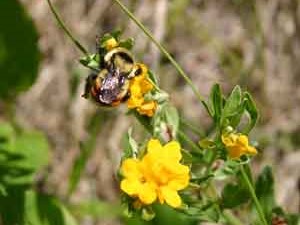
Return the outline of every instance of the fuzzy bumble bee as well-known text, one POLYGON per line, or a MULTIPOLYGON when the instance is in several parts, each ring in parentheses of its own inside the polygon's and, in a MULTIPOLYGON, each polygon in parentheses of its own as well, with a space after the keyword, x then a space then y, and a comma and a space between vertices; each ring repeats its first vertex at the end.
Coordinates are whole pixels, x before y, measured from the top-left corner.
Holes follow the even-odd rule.
POLYGON ((84 93, 82 96, 85 98, 91 98, 95 102, 103 106, 118 106, 122 102, 126 101, 129 97, 130 93, 129 92, 130 79, 137 75, 141 74, 141 69, 135 66, 135 62, 133 57, 130 52, 126 49, 121 47, 117 47, 107 52, 104 56, 102 65, 98 73, 92 73, 87 77, 86 82, 84 93))

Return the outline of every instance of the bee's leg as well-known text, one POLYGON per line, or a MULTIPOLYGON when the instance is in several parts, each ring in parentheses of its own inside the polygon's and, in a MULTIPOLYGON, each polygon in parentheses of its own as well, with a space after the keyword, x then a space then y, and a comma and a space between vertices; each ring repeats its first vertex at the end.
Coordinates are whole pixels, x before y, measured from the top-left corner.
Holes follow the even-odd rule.
POLYGON ((87 99, 88 97, 89 99, 90 92, 93 86, 93 81, 97 78, 97 74, 93 73, 91 74, 86 78, 85 82, 84 93, 81 95, 82 97, 87 99))
POLYGON ((111 104, 111 106, 115 107, 116 106, 120 105, 121 101, 122 100, 115 100, 117 101, 113 101, 111 104))
POLYGON ((80 96, 86 99, 90 98, 89 97, 90 90, 92 86, 90 82, 89 81, 89 77, 87 77, 85 83, 86 81, 84 88, 84 93, 80 96))

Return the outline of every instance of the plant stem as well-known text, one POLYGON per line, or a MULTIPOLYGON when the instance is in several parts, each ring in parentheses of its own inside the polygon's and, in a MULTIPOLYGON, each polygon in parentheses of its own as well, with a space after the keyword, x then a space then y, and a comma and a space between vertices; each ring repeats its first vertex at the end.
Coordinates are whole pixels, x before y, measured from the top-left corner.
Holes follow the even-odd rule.
POLYGON ((117 4, 118 4, 125 14, 142 30, 145 34, 157 47, 173 65, 178 72, 191 88, 197 98, 203 105, 209 114, 210 114, 208 107, 204 99, 204 98, 199 92, 196 87, 181 67, 177 62, 163 46, 158 42, 147 28, 143 25, 123 3, 119 0, 112 0, 117 4))
POLYGON ((186 118, 180 117, 180 120, 181 124, 188 128, 194 133, 200 137, 201 137, 205 136, 205 132, 201 129, 197 127, 190 122, 185 119, 186 118))
POLYGON ((242 222, 236 217, 228 210, 223 210, 223 216, 227 222, 228 224, 235 225, 242 225, 242 222))
POLYGON ((55 8, 52 4, 50 0, 47 0, 48 6, 49 4, 50 9, 54 16, 56 20, 61 27, 64 31, 66 34, 76 46, 85 56, 89 57, 89 54, 85 47, 83 47, 80 43, 71 33, 65 25, 64 23, 58 14, 55 8))
POLYGON ((196 144, 184 133, 180 130, 178 130, 177 133, 180 138, 187 144, 191 147, 191 151, 198 152, 198 153, 202 151, 197 144, 196 144))
POLYGON ((258 214, 260 218, 262 224, 264 225, 268 225, 268 224, 263 211, 258 199, 256 195, 255 190, 253 186, 250 181, 248 176, 247 173, 246 173, 243 165, 242 164, 240 168, 242 176, 245 182, 248 187, 250 193, 256 208, 258 214))

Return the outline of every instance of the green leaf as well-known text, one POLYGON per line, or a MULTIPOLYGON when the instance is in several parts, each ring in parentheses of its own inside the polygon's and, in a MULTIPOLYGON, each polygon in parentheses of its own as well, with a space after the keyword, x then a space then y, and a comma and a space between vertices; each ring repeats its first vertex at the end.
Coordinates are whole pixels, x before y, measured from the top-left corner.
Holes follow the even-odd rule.
POLYGON ((0 196, 5 196, 3 197, 7 196, 7 194, 6 187, 2 184, 0 182, 0 196))
POLYGON ((236 161, 231 160, 227 161, 219 168, 215 171, 215 179, 218 180, 224 180, 231 176, 236 175, 239 170, 240 164, 236 161))
POLYGON ((274 180, 271 167, 270 166, 266 166, 263 170, 258 177, 256 182, 255 185, 255 191, 263 210, 267 220, 271 222, 272 215, 272 211, 276 206, 276 204, 274 194, 274 180))
POLYGON ((132 128, 130 128, 126 134, 124 138, 123 145, 124 150, 123 153, 123 159, 130 158, 137 155, 138 151, 138 145, 132 136, 132 128))
POLYGON ((96 200, 84 201, 86 200, 82 201, 78 204, 72 205, 70 208, 71 212, 75 214, 76 216, 83 217, 90 216, 96 219, 111 218, 119 216, 122 214, 122 209, 120 205, 115 205, 102 201, 96 200))
POLYGON ((26 192, 25 211, 25 215, 26 225, 78 225, 74 218, 63 204, 56 198, 52 196, 43 194, 37 193, 33 191, 26 192))
POLYGON ((49 153, 48 152, 48 144, 47 140, 44 135, 38 132, 21 132, 17 137, 12 127, 8 124, 1 124, 0 129, 0 149, 0 182, 4 187, 9 186, 22 186, 24 187, 30 185, 34 180, 34 176, 37 171, 48 164, 49 153))
POLYGON ((237 111, 241 105, 242 95, 241 89, 239 86, 235 86, 235 87, 228 98, 227 98, 223 111, 222 117, 223 119, 234 116, 237 112, 237 111))
POLYGON ((244 101, 246 111, 249 113, 250 117, 250 122, 248 126, 244 131, 244 133, 249 133, 253 128, 255 126, 259 116, 257 108, 255 103, 250 93, 246 92, 244 94, 245 103, 244 101))
POLYGON ((157 85, 158 85, 158 80, 155 74, 150 70, 148 70, 148 73, 149 77, 154 84, 157 85))
POLYGON ((300 214, 290 214, 286 215, 286 216, 288 223, 286 224, 293 225, 300 225, 300 214))
POLYGON ((17 92, 24 91, 30 87, 34 82, 36 80, 40 58, 40 54, 38 48, 38 35, 33 23, 18 0, 2 0, 0 3, 0 13, 1 17, 0 24, 0 69, 1 73, 0 92, 0 98, 10 97, 15 98, 17 92))
POLYGON ((103 121, 105 121, 107 114, 102 113, 104 114, 96 114, 96 116, 91 119, 90 137, 85 141, 81 143, 80 144, 80 152, 74 163, 71 174, 69 180, 68 194, 70 195, 76 188, 80 180, 81 175, 84 169, 89 158, 95 149, 95 146, 97 142, 97 136, 100 131, 102 127, 101 125, 103 121))
POLYGON ((213 115, 214 119, 215 122, 218 123, 220 122, 221 115, 223 107, 223 99, 221 89, 219 84, 214 84, 214 85, 211 90, 210 97, 210 108, 212 112, 211 114, 213 115))
POLYGON ((213 175, 212 173, 201 177, 193 178, 190 179, 190 182, 194 183, 199 185, 200 184, 207 181, 211 178, 214 177, 214 173, 213 175))
POLYGON ((1 122, 0 125, 0 151, 3 150, 8 151, 12 151, 14 147, 14 145, 15 133, 13 128, 9 123, 5 123, 1 122))
POLYGON ((154 210, 156 215, 151 224, 156 225, 194 225, 198 224, 198 221, 195 219, 191 217, 178 212, 172 208, 166 205, 166 204, 163 205, 157 204, 154 205, 154 210))
POLYGON ((220 215, 219 210, 219 206, 214 202, 208 201, 207 203, 202 205, 198 205, 197 207, 190 207, 186 209, 184 209, 185 213, 185 214, 189 215, 190 218, 199 220, 198 221, 198 222, 202 221, 209 222, 213 222, 217 223, 219 221, 220 215))
POLYGON ((46 138, 42 133, 38 132, 23 132, 25 133, 21 133, 21 135, 17 137, 15 145, 16 152, 23 155, 24 159, 21 165, 22 167, 27 168, 31 168, 35 170, 36 171, 47 165, 48 165, 49 159, 49 149, 48 142, 46 138))
POLYGON ((18 187, 12 187, 6 190, 6 194, 7 195, 3 196, 0 195, 0 212, 1 224, 10 225, 19 224, 23 225, 25 221, 25 214, 24 216, 25 211, 24 206, 25 200, 24 191, 22 188, 18 187))
POLYGON ((133 114, 134 116, 139 122, 146 130, 150 134, 154 133, 153 132, 153 130, 152 119, 146 116, 141 115, 135 110, 131 110, 130 109, 129 114, 133 114))
POLYGON ((79 61, 82 65, 92 69, 98 70, 99 68, 99 62, 100 64, 99 60, 100 60, 97 54, 90 54, 92 55, 82 57, 79 61))
POLYGON ((240 184, 227 184, 224 188, 222 192, 222 207, 227 208, 233 208, 245 203, 249 200, 249 192, 247 188, 240 184))
POLYGON ((201 139, 198 143, 201 148, 206 149, 211 149, 215 147, 215 142, 207 138, 203 138, 205 139, 201 139))
POLYGON ((120 41, 119 46, 127 49, 130 50, 133 48, 134 44, 134 39, 132 38, 131 38, 124 40, 120 41))
POLYGON ((164 107, 163 111, 165 116, 165 121, 168 126, 171 130, 174 137, 176 137, 176 136, 179 126, 180 121, 179 116, 177 109, 173 106, 169 104, 168 104, 164 107))

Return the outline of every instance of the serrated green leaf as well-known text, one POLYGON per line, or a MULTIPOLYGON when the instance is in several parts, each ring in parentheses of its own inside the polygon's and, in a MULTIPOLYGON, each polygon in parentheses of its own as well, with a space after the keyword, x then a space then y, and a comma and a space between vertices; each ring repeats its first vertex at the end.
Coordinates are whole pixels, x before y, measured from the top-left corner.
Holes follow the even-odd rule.
POLYGON ((25 11, 19 0, 2 0, 0 3, 0 13, 1 17, 0 24, 0 69, 1 73, 0 92, 0 98, 4 98, 8 97, 15 98, 18 92, 27 90, 34 82, 36 80, 40 58, 40 53, 38 47, 38 35, 34 25, 31 19, 25 11))

